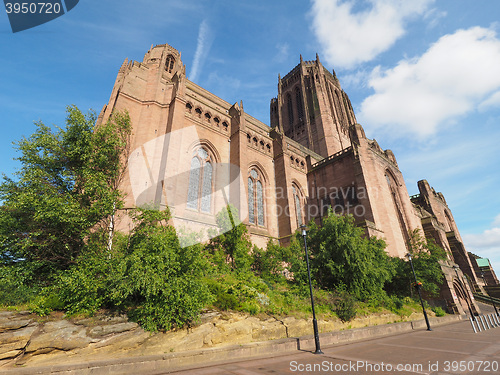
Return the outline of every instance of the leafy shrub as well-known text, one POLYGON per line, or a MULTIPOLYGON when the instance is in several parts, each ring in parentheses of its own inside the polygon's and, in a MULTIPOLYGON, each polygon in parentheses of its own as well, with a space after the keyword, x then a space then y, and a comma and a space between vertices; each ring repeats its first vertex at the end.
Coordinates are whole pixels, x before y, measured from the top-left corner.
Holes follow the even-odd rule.
POLYGON ((289 255, 290 249, 282 247, 272 241, 268 241, 266 251, 255 246, 254 247, 252 253, 253 261, 252 268, 256 274, 266 280, 277 282, 282 282, 286 281, 285 272, 286 274, 286 266, 289 255))
POLYGON ((227 284, 223 282, 219 279, 209 279, 205 282, 215 299, 213 303, 215 307, 221 310, 237 310, 241 305, 237 295, 234 294, 232 289, 229 288, 227 284))
POLYGON ((28 280, 32 278, 31 272, 23 265, 17 264, 12 264, 10 265, 0 266, 0 306, 11 306, 22 305, 28 303, 32 300, 35 299, 39 292, 40 288, 31 286, 29 285, 28 280))
POLYGON ((129 241, 117 241, 122 247, 110 251, 90 241, 86 252, 78 259, 77 264, 59 275, 54 286, 45 290, 46 297, 40 298, 34 307, 34 311, 45 312, 55 304, 50 299, 55 293, 63 308, 70 314, 84 314, 91 315, 101 308, 105 307, 126 311, 131 319, 137 321, 144 329, 152 331, 165 330, 185 325, 195 320, 202 309, 213 301, 213 297, 202 278, 204 270, 208 268, 201 246, 181 248, 174 229, 167 224, 169 212, 144 209, 135 212, 136 226, 129 241))
POLYGON ((441 317, 446 315, 445 311, 440 307, 438 306, 434 307, 433 306, 432 310, 435 314, 437 317, 441 317))
MULTIPOLYGON (((324 220, 321 227, 317 226, 314 221, 310 221, 307 242, 310 250, 311 264, 311 274, 322 289, 334 290, 345 286, 354 297, 360 300, 365 300, 374 296, 383 298, 386 294, 383 288, 385 283, 390 280, 394 272, 390 258, 385 251, 385 242, 374 237, 366 239, 363 229, 356 226, 352 216, 339 216, 330 211, 328 215, 324 220)), ((300 263, 292 261, 294 277, 300 277, 305 283, 305 262, 300 263)), ((294 254, 301 254, 299 247, 303 245, 301 235, 297 232, 294 247, 294 254)))
POLYGON ((334 311, 339 318, 342 322, 346 322, 350 321, 356 317, 356 301, 354 297, 346 292, 339 292, 335 302, 335 307, 334 311))
MULTIPOLYGON (((438 295, 444 277, 439 261, 446 258, 445 251, 441 248, 431 239, 426 239, 417 228, 416 230, 409 232, 412 257, 412 260, 418 281, 422 283, 422 289, 427 295, 434 296, 438 295)), ((415 281, 410 264, 406 259, 394 258, 390 260, 393 265, 395 270, 395 274, 392 280, 387 282, 384 289, 390 294, 394 294, 400 296, 414 296, 415 292, 413 285, 415 281)))
POLYGON ((174 228, 167 224, 170 217, 168 211, 160 211, 144 209, 136 212, 135 216, 136 226, 130 239, 130 243, 118 265, 121 274, 116 278, 112 297, 116 306, 129 309, 129 315, 146 329, 151 331, 162 330, 168 330, 174 327, 179 327, 194 320, 205 305, 212 302, 213 297, 208 288, 202 280, 203 272, 208 266, 205 259, 202 255, 200 246, 181 248, 174 228))
POLYGON ((252 258, 250 254, 252 245, 248 235, 248 231, 245 225, 239 221, 239 216, 238 211, 233 205, 228 205, 216 215, 216 221, 219 228, 219 235, 211 239, 208 248, 210 252, 216 256, 216 261, 219 266, 223 266, 221 259, 221 254, 225 254, 224 263, 229 264, 232 271, 243 272, 249 271, 252 262, 252 258))
POLYGON ((384 302, 384 305, 389 309, 396 312, 404 307, 404 303, 403 299, 397 296, 393 295, 394 296, 387 297, 384 302))

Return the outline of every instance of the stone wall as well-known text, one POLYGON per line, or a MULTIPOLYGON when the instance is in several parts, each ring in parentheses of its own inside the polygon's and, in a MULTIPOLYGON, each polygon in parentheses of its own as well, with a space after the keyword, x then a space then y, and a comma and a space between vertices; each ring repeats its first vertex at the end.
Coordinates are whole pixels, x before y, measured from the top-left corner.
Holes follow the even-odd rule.
MULTIPOLYGON (((152 333, 144 331, 135 323, 127 321, 126 317, 101 314, 90 318, 78 318, 64 319, 61 314, 54 314, 44 318, 25 312, 2 311, 0 315, 0 369, 18 367, 52 365, 60 363, 80 363, 102 359, 106 359, 163 354, 208 348, 213 348, 279 339, 305 336, 313 334, 311 319, 260 317, 250 316, 240 313, 230 313, 208 312, 202 315, 200 322, 196 326, 162 333, 152 333)), ((348 323, 342 323, 339 319, 318 320, 320 333, 385 324, 395 322, 422 319, 422 314, 414 314, 403 318, 395 314, 387 313, 359 317, 348 323)))

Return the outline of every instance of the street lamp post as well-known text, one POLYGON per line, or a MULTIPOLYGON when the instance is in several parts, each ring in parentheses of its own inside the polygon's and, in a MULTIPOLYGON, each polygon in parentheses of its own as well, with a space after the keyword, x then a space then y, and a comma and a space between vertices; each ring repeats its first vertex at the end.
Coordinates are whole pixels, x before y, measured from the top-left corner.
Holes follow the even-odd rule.
MULTIPOLYGON (((466 289, 465 285, 463 285, 461 280, 458 274, 458 269, 460 268, 456 265, 454 265, 453 268, 454 269, 459 283, 462 287, 464 289, 464 293, 467 293, 467 289, 466 289)), ((464 296, 470 313, 472 320, 476 321, 475 320, 475 317, 473 313, 468 299, 467 296, 464 296)))
POLYGON ((427 328, 428 331, 432 331, 424 305, 421 293, 421 284, 418 283, 417 279, 412 260, 412 256, 410 253, 406 254, 410 262, 411 268, 414 276, 415 282, 419 296, 423 312, 424 317, 426 322, 427 328))
MULTIPOLYGON (((488 294, 489 298, 490 296, 490 301, 491 301, 494 307, 496 315, 499 316, 500 316, 498 311, 494 300, 493 297, 488 294)), ((486 283, 484 271, 481 271, 481 276, 483 280, 483 281, 485 288, 487 284, 486 283)), ((485 290, 487 293, 486 289, 485 290)))
POLYGON ((307 236, 306 230, 306 226, 302 224, 302 235, 304 240, 304 244, 306 257, 307 268, 309 284, 310 292, 311 303, 313 316, 313 324, 315 343, 316 350, 315 350, 314 354, 325 354, 321 350, 320 345, 318 329, 317 320, 316 321, 314 301, 312 287, 310 271, 309 259, 308 252, 306 236, 307 236))

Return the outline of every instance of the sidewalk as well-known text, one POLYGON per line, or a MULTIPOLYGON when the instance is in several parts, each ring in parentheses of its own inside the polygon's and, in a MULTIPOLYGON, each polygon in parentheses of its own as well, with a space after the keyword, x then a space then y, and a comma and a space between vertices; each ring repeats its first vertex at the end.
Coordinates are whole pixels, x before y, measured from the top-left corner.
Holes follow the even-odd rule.
POLYGON ((468 320, 455 323, 433 327, 433 331, 421 330, 380 338, 365 340, 361 342, 326 346, 322 347, 324 355, 316 355, 309 351, 302 350, 292 354, 280 355, 230 363, 223 363, 202 368, 179 371, 156 373, 157 374, 202 375, 216 375, 290 374, 496 374, 500 373, 500 327, 474 334, 468 320))

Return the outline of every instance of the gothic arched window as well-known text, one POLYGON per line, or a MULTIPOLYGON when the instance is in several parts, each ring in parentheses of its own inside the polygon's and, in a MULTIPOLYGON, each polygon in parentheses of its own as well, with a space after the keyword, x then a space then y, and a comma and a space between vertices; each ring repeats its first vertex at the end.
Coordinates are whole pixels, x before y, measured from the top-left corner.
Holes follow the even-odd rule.
POLYGON ((297 225, 299 227, 303 225, 302 210, 300 193, 299 189, 297 189, 295 185, 292 185, 293 196, 294 198, 296 215, 297 225))
POLYGON ((409 248, 409 243, 410 241, 408 231, 403 214, 402 204, 400 198, 398 190, 398 184, 394 176, 388 171, 386 171, 385 177, 389 187, 390 194, 391 194, 394 206, 398 219, 403 237, 405 241, 405 245, 409 248))
POLYGON ((173 69, 175 61, 174 57, 172 55, 168 55, 166 60, 165 69, 168 73, 171 73, 173 69))
POLYGON ((292 126, 294 122, 293 109, 292 98, 290 94, 288 94, 287 97, 287 103, 288 115, 289 125, 292 126))
POLYGON ((256 169, 252 169, 248 178, 248 198, 249 220, 250 223, 259 225, 260 226, 264 226, 264 188, 261 176, 256 169))
POLYGON ((207 151, 203 148, 200 148, 194 151, 190 170, 188 191, 187 206, 188 208, 204 212, 211 212, 211 197, 212 191, 213 169, 211 158, 207 151))
POLYGON ((304 115, 303 105, 302 96, 299 88, 297 87, 295 91, 297 109, 299 120, 302 119, 303 119, 304 115))

